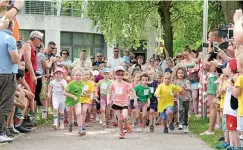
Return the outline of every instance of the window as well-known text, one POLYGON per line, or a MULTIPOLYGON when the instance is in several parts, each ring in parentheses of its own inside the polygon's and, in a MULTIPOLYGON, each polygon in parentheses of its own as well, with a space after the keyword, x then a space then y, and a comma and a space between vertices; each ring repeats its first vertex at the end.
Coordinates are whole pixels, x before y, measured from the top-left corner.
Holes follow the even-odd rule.
POLYGON ((71 45, 72 43, 72 34, 67 32, 63 32, 62 34, 61 32, 61 43, 67 45, 71 45))

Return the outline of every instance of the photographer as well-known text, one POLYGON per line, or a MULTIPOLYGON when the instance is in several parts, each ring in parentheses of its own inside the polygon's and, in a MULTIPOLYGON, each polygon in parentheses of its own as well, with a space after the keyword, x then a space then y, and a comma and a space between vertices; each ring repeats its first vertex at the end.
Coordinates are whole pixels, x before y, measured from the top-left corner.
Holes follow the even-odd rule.
POLYGON ((9 113, 10 113, 13 106, 14 96, 14 94, 16 90, 16 80, 15 75, 18 71, 18 62, 20 61, 23 54, 23 49, 18 50, 17 52, 16 41, 12 35, 13 23, 14 22, 10 21, 8 29, 6 29, 0 30, 0 46, 1 52, 0 50, 0 55, 2 58, 0 60, 0 90, 1 88, 0 95, 0 142, 5 142, 12 141, 12 139, 6 136, 5 133, 6 121, 9 113))

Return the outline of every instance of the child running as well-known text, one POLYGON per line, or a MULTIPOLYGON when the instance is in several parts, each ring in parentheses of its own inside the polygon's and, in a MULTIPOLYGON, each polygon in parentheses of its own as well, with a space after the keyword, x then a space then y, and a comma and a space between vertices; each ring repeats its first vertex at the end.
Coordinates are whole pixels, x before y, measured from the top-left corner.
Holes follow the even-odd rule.
POLYGON ((180 86, 183 90, 182 94, 178 94, 177 98, 178 100, 179 119, 179 125, 178 130, 182 130, 183 128, 184 133, 188 133, 188 120, 189 106, 191 97, 190 92, 190 82, 191 81, 187 80, 187 73, 185 68, 181 67, 179 67, 176 72, 175 85, 180 86))
POLYGON ((146 124, 147 108, 150 107, 150 98, 152 98, 152 95, 150 89, 147 84, 148 84, 149 78, 148 74, 144 73, 140 76, 140 79, 141 83, 137 85, 134 89, 138 98, 138 106, 136 111, 137 115, 137 120, 139 117, 141 109, 142 111, 142 119, 141 126, 144 130, 146 124))
POLYGON ((133 97, 135 106, 137 106, 137 98, 134 91, 129 83, 128 83, 122 80, 125 74, 125 70, 124 67, 120 66, 119 66, 115 68, 115 70, 116 80, 110 85, 109 90, 107 95, 107 99, 110 99, 112 96, 113 101, 112 108, 114 111, 115 117, 118 117, 118 123, 120 131, 120 139, 124 139, 125 138, 125 134, 123 128, 123 120, 124 122, 124 128, 128 131, 126 132, 131 132, 132 130, 131 126, 128 123, 128 118, 127 120, 128 114, 129 97, 130 93, 133 97))
POLYGON ((158 111, 163 121, 164 129, 164 133, 168 133, 168 128, 167 123, 169 123, 169 127, 171 131, 175 129, 174 128, 172 121, 173 117, 173 112, 174 98, 176 94, 182 91, 182 88, 178 86, 171 84, 172 75, 170 73, 166 72, 164 75, 163 79, 163 83, 159 85, 157 89, 156 90, 155 95, 158 99, 158 111))
POLYGON ((49 85, 49 90, 48 94, 50 99, 52 97, 53 110, 55 111, 53 113, 54 123, 52 127, 55 129, 53 130, 57 130, 59 123, 58 118, 60 118, 60 129, 64 129, 64 111, 65 107, 64 102, 66 97, 65 96, 63 93, 64 93, 64 90, 67 85, 67 84, 66 80, 63 79, 64 75, 64 73, 62 69, 61 68, 57 68, 54 73, 54 80, 51 81, 49 85), (57 115, 60 114, 60 116, 57 115))
POLYGON ((158 85, 158 81, 154 80, 155 78, 155 72, 154 70, 150 70, 149 72, 148 70, 148 74, 151 80, 148 83, 148 85, 150 89, 152 96, 150 99, 150 104, 149 115, 149 119, 150 131, 153 132, 154 130, 154 123, 156 119, 156 115, 155 114, 157 111, 157 107, 158 103, 157 99, 154 95, 154 93, 158 85))
MULTIPOLYGON (((81 105, 82 109, 81 107, 82 119, 82 129, 85 130, 85 123, 86 117, 87 115, 86 116, 89 107, 91 106, 92 108, 92 101, 93 97, 97 102, 97 96, 95 92, 96 90, 94 82, 90 80, 91 76, 91 74, 90 70, 86 69, 84 69, 82 75, 82 82, 84 83, 84 87, 82 92, 81 101, 81 105)), ((86 124, 89 125, 89 123, 86 124)))
POLYGON ((77 113, 76 114, 77 122, 79 129, 78 135, 82 136, 86 134, 83 129, 82 126, 81 105, 80 100, 84 85, 81 81, 82 77, 82 72, 83 70, 78 68, 74 68, 72 71, 72 75, 73 81, 69 82, 64 92, 64 94, 66 97, 65 103, 68 112, 69 132, 72 132, 73 120, 73 112, 77 113))
POLYGON ((107 96, 108 90, 110 86, 110 84, 113 82, 109 79, 110 75, 110 69, 108 68, 103 68, 102 71, 102 75, 104 78, 102 81, 101 79, 97 85, 99 89, 99 90, 96 91, 100 91, 100 100, 101 112, 102 126, 105 127, 108 123, 110 115, 110 106, 106 104, 108 104, 111 102, 108 102, 107 96))

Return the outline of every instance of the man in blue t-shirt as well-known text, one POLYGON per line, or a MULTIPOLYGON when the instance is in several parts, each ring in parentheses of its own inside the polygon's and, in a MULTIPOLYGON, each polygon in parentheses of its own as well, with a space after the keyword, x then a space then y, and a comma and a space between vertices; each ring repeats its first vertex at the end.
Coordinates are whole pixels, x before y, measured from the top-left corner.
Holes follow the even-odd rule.
POLYGON ((16 90, 16 80, 15 75, 18 71, 18 62, 20 61, 24 51, 22 48, 18 51, 17 50, 16 40, 14 39, 12 31, 13 24, 12 21, 10 21, 8 29, 4 29, 0 30, 0 57, 1 55, 0 64, 0 105, 0 143, 12 141, 12 139, 6 136, 5 133, 6 124, 7 118, 13 106, 15 90, 16 90))

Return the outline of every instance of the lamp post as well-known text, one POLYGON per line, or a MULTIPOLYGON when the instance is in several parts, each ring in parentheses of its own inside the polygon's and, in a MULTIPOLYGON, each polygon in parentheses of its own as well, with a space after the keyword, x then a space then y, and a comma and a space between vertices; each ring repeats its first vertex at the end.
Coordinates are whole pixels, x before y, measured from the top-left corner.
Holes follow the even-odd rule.
MULTIPOLYGON (((206 61, 207 49, 208 45, 207 42, 208 44, 207 38, 208 22, 208 0, 204 0, 204 4, 203 8, 204 6, 203 13, 203 44, 202 48, 203 46, 202 55, 202 62, 206 61)), ((207 116, 207 101, 205 100, 206 98, 204 94, 202 94, 203 101, 202 110, 203 110, 202 117, 204 120, 207 116)), ((203 73, 203 79, 206 75, 206 73, 204 70, 203 73)), ((203 82, 202 84, 204 85, 202 85, 205 90, 205 86, 203 82)))

